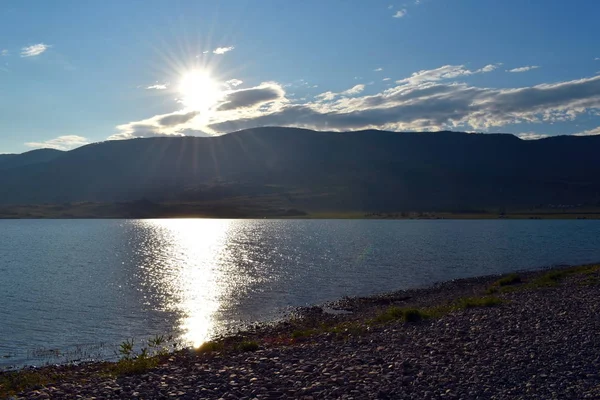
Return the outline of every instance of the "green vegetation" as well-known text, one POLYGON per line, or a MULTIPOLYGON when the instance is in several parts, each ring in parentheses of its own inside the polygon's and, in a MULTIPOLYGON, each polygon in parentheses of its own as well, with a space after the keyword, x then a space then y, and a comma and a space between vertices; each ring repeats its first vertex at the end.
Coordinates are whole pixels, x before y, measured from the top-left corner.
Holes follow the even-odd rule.
POLYGON ((157 335, 147 341, 147 346, 141 348, 137 353, 135 350, 134 339, 129 339, 121 343, 118 351, 121 356, 120 360, 110 365, 106 372, 111 375, 122 376, 140 374, 157 367, 162 357, 169 353, 166 346, 167 340, 163 335, 157 335))
POLYGON ((452 309, 457 310, 473 308, 482 307, 492 307, 500 305, 504 301, 501 299, 496 297, 490 296, 485 296, 483 297, 476 297, 462 298, 456 301, 453 305, 452 309))
POLYGON ((495 285, 500 286, 506 286, 515 284, 520 283, 522 282, 521 277, 517 274, 511 274, 507 276, 503 278, 502 278, 495 282, 495 285))
POLYGON ((509 286, 518 284, 522 283, 521 277, 517 274, 513 273, 496 281, 487 289, 486 294, 492 294, 500 292, 504 293, 511 290, 507 290, 509 286))
POLYGON ((195 350, 199 353, 219 352, 224 350, 224 344, 220 342, 212 341, 207 341, 195 350))
POLYGON ((44 386, 46 384, 60 380, 62 376, 54 372, 36 371, 15 371, 13 372, 7 372, 0 375, 0 398, 6 398, 27 389, 31 389, 44 386))
POLYGON ((377 316, 374 320, 374 322, 379 323, 384 323, 392 321, 400 320, 404 322, 417 322, 429 318, 431 315, 426 311, 413 308, 408 308, 408 309, 392 306, 377 316))
POLYGON ((569 276, 578 275, 589 275, 594 274, 600 271, 600 265, 585 265, 583 266, 574 267, 562 270, 551 271, 539 277, 532 282, 532 286, 537 287, 549 287, 558 285, 560 282, 569 276))
POLYGON ((307 329, 303 330, 299 329, 298 330, 294 330, 291 335, 293 339, 300 339, 312 336, 313 335, 318 333, 319 331, 315 329, 307 329))
POLYGON ((504 301, 499 298, 491 296, 485 296, 483 297, 478 297, 460 298, 448 304, 423 309, 409 308, 402 308, 394 306, 390 307, 376 317, 373 321, 375 323, 385 323, 399 320, 406 323, 417 322, 430 318, 440 317, 450 312, 455 311, 472 308, 485 307, 493 307, 500 304, 504 301))
POLYGON ((260 348, 259 347, 258 343, 254 341, 242 341, 237 347, 240 351, 245 352, 251 352, 256 351, 260 348))

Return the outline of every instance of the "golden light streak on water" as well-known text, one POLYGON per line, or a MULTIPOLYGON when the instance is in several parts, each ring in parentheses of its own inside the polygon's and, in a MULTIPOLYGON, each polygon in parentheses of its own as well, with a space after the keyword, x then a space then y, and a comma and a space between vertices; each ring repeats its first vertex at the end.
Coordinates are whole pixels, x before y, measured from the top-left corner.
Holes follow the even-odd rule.
POLYGON ((219 310, 223 287, 219 261, 225 254, 229 229, 236 221, 226 220, 204 220, 199 225, 197 220, 185 219, 145 220, 139 222, 151 231, 156 240, 151 240, 152 251, 161 253, 160 259, 150 268, 154 273, 146 275, 151 280, 150 284, 160 290, 163 309, 180 314, 179 327, 183 333, 183 338, 187 343, 197 347, 210 338, 214 328, 214 314, 219 310))

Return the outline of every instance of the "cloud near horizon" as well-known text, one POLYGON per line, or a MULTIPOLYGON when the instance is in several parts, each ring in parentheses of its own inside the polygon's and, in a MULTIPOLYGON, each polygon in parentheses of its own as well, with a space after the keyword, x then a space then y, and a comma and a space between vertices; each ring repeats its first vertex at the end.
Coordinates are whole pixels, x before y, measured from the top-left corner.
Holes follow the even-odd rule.
POLYGON ((65 135, 59 137, 42 142, 28 142, 24 145, 31 148, 47 148, 59 150, 69 150, 91 143, 88 139, 84 137, 76 135, 65 135))
POLYGON ((600 127, 598 127, 596 128, 573 134, 575 136, 591 136, 600 135, 600 127))
POLYGON ((525 133, 521 133, 514 135, 516 136, 523 140, 536 140, 543 139, 548 137, 550 136, 546 134, 542 134, 531 132, 527 132, 525 133))
POLYGON ((572 121, 581 115, 591 111, 600 112, 600 75, 574 80, 523 87, 509 88, 491 88, 472 85, 460 80, 473 75, 494 72, 500 64, 489 64, 477 69, 469 69, 462 65, 447 65, 430 70, 421 70, 397 81, 395 86, 372 94, 364 94, 366 87, 361 84, 339 93, 327 92, 315 96, 313 100, 295 99, 287 95, 282 84, 274 82, 267 82, 255 87, 230 90, 223 96, 223 101, 205 115, 196 115, 190 118, 184 117, 190 110, 155 116, 145 120, 119 125, 112 139, 123 138, 190 134, 182 132, 199 132, 203 135, 215 135, 243 129, 264 126, 278 126, 299 127, 320 130, 346 131, 368 129, 380 129, 396 131, 425 131, 455 129, 471 131, 484 130, 517 124, 534 124, 544 122, 572 121), (160 124, 165 120, 170 124, 160 124))
POLYGON ((51 45, 49 45, 42 43, 38 43, 40 44, 36 44, 29 46, 27 46, 22 48, 20 53, 21 57, 32 57, 37 56, 43 53, 51 47, 51 45))

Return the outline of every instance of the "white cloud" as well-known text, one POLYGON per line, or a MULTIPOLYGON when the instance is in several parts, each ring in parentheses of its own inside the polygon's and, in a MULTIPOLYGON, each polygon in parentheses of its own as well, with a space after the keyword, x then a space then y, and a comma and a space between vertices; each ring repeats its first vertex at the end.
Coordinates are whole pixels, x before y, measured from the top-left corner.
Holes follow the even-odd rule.
POLYGON ((462 76, 467 76, 475 74, 491 72, 497 68, 499 64, 490 64, 474 71, 466 69, 464 65, 447 65, 431 70, 423 70, 413 73, 410 77, 396 81, 396 83, 403 84, 417 84, 427 82, 432 82, 456 78, 462 76))
POLYGON ((388 81, 392 79, 388 77, 387 77, 385 78, 383 78, 382 81, 388 81))
POLYGON ((339 95, 330 91, 329 91, 322 93, 315 96, 315 98, 319 99, 323 101, 330 101, 336 98, 339 95))
POLYGON ((349 89, 340 93, 345 96, 358 94, 364 90, 365 86, 364 84, 358 84, 349 89))
POLYGON ((400 9, 402 10, 398 10, 393 16, 393 18, 400 18, 404 17, 407 13, 407 10, 405 9, 400 9))
POLYGON ((90 143, 88 139, 84 137, 76 135, 65 135, 59 137, 42 142, 28 142, 24 144, 28 147, 35 148, 48 148, 60 150, 70 150, 90 143))
POLYGON ((394 6, 392 5, 388 5, 387 9, 388 8, 389 9, 393 9, 394 6))
POLYGON ((40 44, 35 44, 30 46, 24 47, 21 50, 21 57, 30 57, 37 56, 43 53, 49 48, 52 46, 42 43, 38 43, 40 44))
POLYGON ((503 64, 499 63, 497 64, 489 64, 480 69, 477 70, 472 73, 484 73, 491 72, 495 70, 501 65, 503 64))
POLYGON ((336 93, 329 91, 314 96, 321 101, 331 101, 338 97, 345 96, 351 96, 361 93, 365 88, 365 84, 358 84, 349 89, 346 90, 339 93, 336 93))
POLYGON ((506 71, 508 72, 515 73, 526 72, 531 70, 541 68, 538 66, 525 66, 521 67, 515 68, 508 70, 506 71))
POLYGON ((231 46, 227 47, 219 47, 213 50, 213 53, 219 55, 224 54, 230 51, 234 50, 235 47, 234 46, 231 46))
MULTIPOLYGON (((129 139, 139 137, 196 135, 194 136, 209 136, 216 133, 207 126, 206 116, 197 111, 183 110, 167 114, 156 115, 148 119, 131 122, 117 126, 117 132, 107 139, 114 140, 129 139)), ((289 103, 282 86, 275 82, 265 82, 253 88, 225 91, 221 102, 210 111, 211 114, 218 115, 225 119, 234 118, 251 118, 264 113, 279 111, 282 106, 289 103)))
POLYGON ((379 67, 375 69, 374 68, 374 72, 379 72, 383 71, 383 68, 379 67))
POLYGON ((232 91, 226 93, 221 104, 215 109, 218 111, 225 111, 249 108, 282 99, 285 95, 285 92, 279 84, 275 82, 266 82, 254 88, 243 89, 232 91))
POLYGON ((236 87, 244 83, 242 82, 244 81, 237 79, 232 79, 225 82, 228 86, 232 87, 236 87))
MULTIPOLYGON (((461 82, 462 78, 495 70, 498 64, 491 64, 482 68, 470 70, 462 66, 444 66, 430 70, 418 71, 389 88, 374 94, 364 95, 365 85, 356 85, 349 89, 338 93, 327 91, 316 96, 311 100, 300 98, 291 101, 292 94, 286 94, 282 85, 270 81, 253 88, 228 91, 219 105, 205 115, 192 116, 185 111, 178 111, 120 125, 116 136, 127 137, 165 135, 180 135, 193 133, 216 134, 242 129, 263 126, 290 126, 337 131, 347 131, 373 128, 400 131, 418 131, 452 129, 478 131, 515 124, 532 124, 574 120, 578 116, 600 112, 600 76, 568 81, 513 88, 493 88, 476 86, 461 82)), ((591 134, 592 130, 580 134, 591 134)), ((533 138, 531 134, 522 137, 533 138)))
POLYGON ((168 88, 168 84, 160 84, 159 83, 146 87, 146 89, 151 90, 165 90, 168 88))
POLYGON ((574 136, 589 136, 600 135, 600 127, 598 127, 593 129, 584 131, 583 132, 575 133, 574 136))
POLYGON ((0 51, 0 56, 8 56, 9 54, 9 50, 5 49, 4 49, 0 51))
POLYGON ((526 133, 521 133, 514 135, 516 136, 523 140, 536 140, 546 138, 550 136, 546 134, 540 134, 532 132, 524 132, 526 133))

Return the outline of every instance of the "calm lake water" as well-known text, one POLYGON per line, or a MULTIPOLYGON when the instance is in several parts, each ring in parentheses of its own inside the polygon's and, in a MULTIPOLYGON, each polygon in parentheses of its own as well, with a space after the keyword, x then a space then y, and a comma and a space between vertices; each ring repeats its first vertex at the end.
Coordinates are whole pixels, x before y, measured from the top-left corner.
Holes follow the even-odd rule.
POLYGON ((172 333, 186 343, 198 344, 217 334, 242 326, 245 322, 273 320, 294 306, 318 304, 344 296, 365 295, 422 286, 445 280, 563 264, 600 262, 600 221, 508 220, 487 221, 433 220, 380 221, 376 220, 185 220, 0 220, 0 366, 62 362, 86 356, 114 357, 115 345, 129 338, 147 338, 157 334, 172 333))

